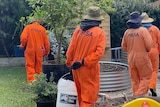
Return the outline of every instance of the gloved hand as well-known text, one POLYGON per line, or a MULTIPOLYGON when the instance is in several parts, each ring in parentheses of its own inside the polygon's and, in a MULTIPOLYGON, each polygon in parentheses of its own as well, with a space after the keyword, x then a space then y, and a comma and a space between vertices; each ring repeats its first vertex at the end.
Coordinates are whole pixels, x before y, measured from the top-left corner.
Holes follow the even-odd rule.
POLYGON ((20 48, 18 49, 23 49, 24 48, 21 44, 16 46, 20 48))
POLYGON ((82 65, 84 65, 84 59, 82 59, 82 65))
POLYGON ((74 62, 72 66, 73 70, 75 70, 81 67, 82 64, 79 62, 74 62))

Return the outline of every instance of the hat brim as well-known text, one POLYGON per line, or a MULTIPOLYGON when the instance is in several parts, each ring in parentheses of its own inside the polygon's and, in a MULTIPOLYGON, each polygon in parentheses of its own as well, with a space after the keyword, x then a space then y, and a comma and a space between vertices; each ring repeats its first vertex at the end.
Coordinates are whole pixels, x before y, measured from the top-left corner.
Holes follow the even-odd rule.
POLYGON ((143 18, 142 23, 150 23, 154 21, 154 19, 153 18, 149 18, 145 20, 143 18))
POLYGON ((138 18, 134 19, 130 19, 126 22, 129 23, 140 23, 144 17, 145 16, 139 16, 138 18))
POLYGON ((83 17, 85 18, 83 19, 92 20, 101 21, 105 19, 101 16, 97 17, 92 17, 88 15, 87 15, 83 17))

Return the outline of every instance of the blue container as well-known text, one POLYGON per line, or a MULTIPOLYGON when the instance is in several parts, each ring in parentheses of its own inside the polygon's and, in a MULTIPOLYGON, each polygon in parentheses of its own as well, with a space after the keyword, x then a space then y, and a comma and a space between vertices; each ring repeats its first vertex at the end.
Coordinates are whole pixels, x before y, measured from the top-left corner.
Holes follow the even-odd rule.
POLYGON ((15 57, 24 57, 24 53, 25 49, 19 49, 19 47, 15 47, 14 49, 15 57))

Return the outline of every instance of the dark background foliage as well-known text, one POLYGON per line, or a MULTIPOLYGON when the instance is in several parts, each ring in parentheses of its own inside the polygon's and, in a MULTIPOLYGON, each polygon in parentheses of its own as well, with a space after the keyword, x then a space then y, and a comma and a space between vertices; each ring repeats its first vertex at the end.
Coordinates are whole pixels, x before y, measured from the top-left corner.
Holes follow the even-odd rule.
POLYGON ((160 29, 160 14, 159 10, 160 11, 159 7, 151 6, 149 3, 137 1, 135 0, 130 0, 130 2, 124 2, 121 0, 116 0, 116 1, 113 6, 113 7, 117 9, 117 11, 113 13, 110 13, 111 25, 111 29, 110 27, 111 33, 111 47, 119 47, 121 46, 121 42, 124 31, 127 29, 126 22, 129 18, 129 14, 134 11, 147 12, 148 15, 154 19, 154 20, 153 24, 159 27, 160 29))
MULTIPOLYGON (((0 0, 0 45, 0 57, 8 57, 15 56, 14 49, 20 42, 19 43, 19 38, 24 26, 23 25, 20 21, 19 21, 22 16, 24 17, 29 15, 32 11, 32 8, 29 7, 27 2, 25 1, 27 0, 0 0)), ((126 22, 128 20, 129 16, 130 13, 134 11, 147 12, 149 16, 153 18, 154 20, 153 24, 160 28, 160 11, 159 7, 155 6, 156 5, 152 6, 149 4, 152 2, 159 1, 157 0, 129 0, 129 3, 128 0, 115 0, 113 7, 118 11, 109 13, 111 21, 110 20, 111 43, 111 47, 119 47, 121 46, 121 42, 124 31, 127 29, 126 22)))
POLYGON ((14 54, 13 51, 15 46, 18 45, 19 41, 19 36, 23 28, 23 25, 19 21, 22 16, 26 16, 27 15, 31 12, 31 8, 29 8, 27 2, 24 1, 26 0, 0 0, 0 47, 0 55, 9 57, 13 55, 14 54))

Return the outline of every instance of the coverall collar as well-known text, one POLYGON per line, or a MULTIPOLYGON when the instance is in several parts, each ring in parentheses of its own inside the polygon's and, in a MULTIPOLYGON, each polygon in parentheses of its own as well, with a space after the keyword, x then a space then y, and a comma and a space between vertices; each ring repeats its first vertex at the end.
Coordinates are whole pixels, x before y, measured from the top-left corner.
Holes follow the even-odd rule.
POLYGON ((146 28, 150 28, 148 27, 152 26, 152 23, 142 23, 142 26, 146 28))
POLYGON ((136 29, 137 28, 141 27, 143 25, 140 23, 127 23, 127 27, 130 28, 136 29))
POLYGON ((83 20, 82 22, 81 20, 80 28, 84 31, 85 31, 93 27, 98 26, 100 26, 98 25, 102 22, 101 21, 91 20, 83 20))

